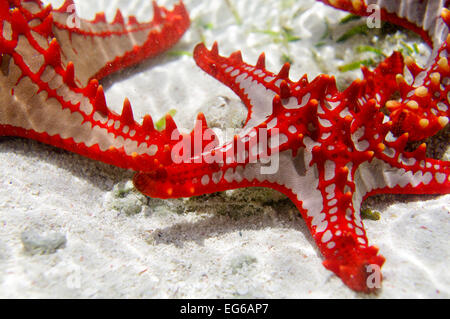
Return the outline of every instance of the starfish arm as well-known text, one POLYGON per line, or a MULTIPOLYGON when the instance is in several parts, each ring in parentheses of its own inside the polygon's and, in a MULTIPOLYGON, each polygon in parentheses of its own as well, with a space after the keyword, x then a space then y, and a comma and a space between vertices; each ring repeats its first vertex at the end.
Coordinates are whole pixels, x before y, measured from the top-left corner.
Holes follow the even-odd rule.
POLYGON ((312 140, 305 139, 306 147, 300 150, 294 160, 288 160, 289 152, 280 153, 280 164, 283 168, 282 172, 266 177, 269 186, 287 195, 298 208, 309 229, 311 234, 324 258, 323 265, 340 277, 345 284, 356 291, 369 292, 377 288, 382 275, 380 271, 372 279, 373 271, 379 271, 384 261, 384 257, 378 254, 378 248, 368 245, 368 241, 359 212, 359 208, 355 211, 355 204, 352 197, 353 183, 348 177, 350 172, 345 166, 340 168, 335 165, 331 167, 323 167, 318 163, 314 163, 313 151, 315 144, 312 140), (330 171, 334 171, 334 176, 330 175, 330 171))
MULTIPOLYGON (((254 127, 267 120, 272 113, 272 102, 275 96, 279 96, 282 98, 289 95, 294 86, 298 87, 307 80, 304 78, 296 85, 289 80, 289 63, 285 64, 278 74, 271 73, 265 69, 265 57, 263 52, 260 56, 255 66, 243 62, 240 51, 234 52, 228 57, 219 56, 217 43, 215 43, 210 51, 202 44, 197 45, 194 51, 194 58, 198 66, 207 73, 226 85, 237 94, 248 109, 248 116, 243 130, 254 127)), ((299 104, 296 100, 294 103, 299 104)))
POLYGON ((153 57, 168 49, 178 42, 189 26, 190 22, 188 14, 182 2, 176 4, 171 11, 163 7, 158 7, 155 1, 153 1, 154 16, 152 21, 145 23, 138 23, 135 17, 130 16, 126 24, 119 9, 112 24, 107 22, 103 13, 98 14, 92 22, 80 18, 76 15, 72 0, 66 0, 62 7, 52 13, 54 21, 53 32, 61 46, 62 54, 62 62, 66 65, 70 60, 76 65, 75 76, 80 85, 84 86, 93 78, 98 80, 109 74, 129 66, 136 64, 145 59, 153 57))
POLYGON ((166 117, 166 129, 161 132, 155 130, 151 117, 146 115, 142 124, 135 122, 130 103, 125 99, 122 114, 117 114, 108 109, 102 87, 95 78, 85 86, 78 86, 75 74, 76 68, 73 63, 63 64, 61 60, 61 47, 56 39, 48 38, 48 24, 53 19, 48 8, 43 8, 39 2, 25 2, 23 5, 10 10, 8 1, 0 0, 0 15, 2 23, 0 25, 0 96, 3 105, 0 114, 0 135, 20 136, 30 138, 75 152, 82 155, 120 167, 143 171, 155 169, 171 160, 167 151, 176 141, 171 141, 171 135, 177 129, 171 116, 166 117), (32 21, 32 26, 29 25, 28 20, 32 21))
POLYGON ((242 162, 226 156, 229 149, 229 154, 232 158, 232 145, 226 144, 213 153, 209 152, 197 163, 191 161, 182 165, 176 165, 165 167, 158 171, 146 173, 137 173, 134 179, 137 189, 151 197, 162 198, 169 198, 184 197, 245 187, 269 187, 282 192, 292 198, 293 194, 303 194, 309 206, 321 205, 321 199, 317 200, 314 195, 321 194, 313 189, 318 185, 315 167, 307 168, 304 160, 310 160, 308 153, 303 151, 298 152, 293 162, 291 150, 273 154, 269 157, 258 158, 251 164, 248 158, 242 162))
POLYGON ((120 13, 110 25, 100 13, 93 22, 80 19, 68 9, 74 2, 66 1, 58 11, 35 0, 19 2, 0 0, 0 97, 4 105, 0 113, 0 134, 28 137, 118 166, 139 171, 134 178, 135 187, 148 196, 161 198, 184 197, 243 187, 270 187, 287 195, 299 209, 324 258, 324 265, 339 276, 351 289, 368 292, 376 287, 370 283, 370 266, 382 267, 384 260, 376 248, 369 245, 359 213, 361 202, 368 196, 380 193, 450 193, 449 163, 425 158, 424 144, 413 152, 405 152, 406 142, 431 135, 448 124, 449 101, 448 28, 450 12, 442 9, 443 1, 402 2, 401 6, 388 1, 336 0, 323 2, 363 15, 368 2, 379 5, 386 20, 396 22, 422 34, 434 49, 429 65, 424 70, 395 52, 373 71, 363 68, 364 79, 355 81, 343 93, 337 90, 334 78, 322 74, 310 83, 305 76, 295 83, 289 80, 289 64, 285 64, 277 75, 265 70, 263 53, 255 66, 244 63, 239 50, 227 58, 219 56, 217 43, 208 51, 202 43, 193 50, 196 63, 206 72, 228 86, 242 99, 249 112, 244 129, 230 141, 220 144, 207 125, 203 114, 199 114, 194 130, 189 134, 180 134, 172 118, 166 117, 166 128, 160 132, 155 130, 150 116, 145 117, 142 125, 135 123, 130 103, 125 99, 121 116, 108 109, 99 79, 110 73, 157 53, 173 44, 165 38, 179 39, 190 22, 182 3, 171 11, 155 6, 153 22, 138 24, 133 17, 126 26, 120 13), (99 55, 85 61, 89 50, 104 51, 99 55), (385 105, 389 115, 380 111, 385 105), (406 16, 398 8, 407 8, 406 16), (71 17, 75 27, 68 25, 71 17), (399 100, 388 100, 397 95, 399 100))
POLYGON ((357 192, 353 195, 361 200, 371 195, 389 193, 416 194, 445 194, 450 192, 450 163, 448 162, 425 158, 419 160, 407 155, 401 154, 394 160, 387 156, 378 156, 371 162, 366 162, 359 166, 355 173, 355 179, 357 182, 357 192))
POLYGON ((323 209, 319 215, 315 216, 316 220, 310 218, 311 222, 307 222, 313 237, 321 252, 324 257, 323 265, 342 279, 345 284, 356 291, 369 292, 377 288, 381 280, 381 274, 380 269, 385 260, 384 257, 378 254, 378 248, 374 246, 369 246, 363 223, 360 216, 359 209, 355 211, 355 206, 359 207, 361 205, 352 200, 352 192, 350 191, 343 193, 339 183, 332 179, 325 188, 323 185, 319 186, 323 201, 323 209), (310 225, 315 221, 319 226, 310 225), (372 274, 375 269, 379 273, 372 274), (372 280, 372 275, 376 275, 372 280))
POLYGON ((141 172, 136 174, 134 181, 136 188, 150 197, 165 198, 185 197, 245 187, 268 186, 264 184, 265 178, 261 174, 279 170, 277 155, 280 150, 280 136, 269 136, 273 132, 266 127, 262 129, 253 129, 239 135, 235 135, 232 141, 220 144, 213 130, 209 129, 203 114, 200 114, 193 130, 190 135, 183 135, 171 149, 171 164, 152 172, 141 172))
POLYGON ((263 185, 256 180, 250 180, 244 179, 243 174, 245 167, 244 165, 227 166, 227 168, 217 164, 190 164, 182 167, 176 166, 165 167, 152 172, 139 172, 134 176, 133 181, 136 188, 142 193, 153 198, 175 198, 195 196, 234 189, 249 187, 262 187, 263 185))

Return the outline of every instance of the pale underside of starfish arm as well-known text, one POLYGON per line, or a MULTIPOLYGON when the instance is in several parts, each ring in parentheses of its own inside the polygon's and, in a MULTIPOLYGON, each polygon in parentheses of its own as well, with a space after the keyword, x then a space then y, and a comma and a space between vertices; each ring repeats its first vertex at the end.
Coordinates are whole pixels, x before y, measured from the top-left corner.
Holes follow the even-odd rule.
MULTIPOLYGON (((164 149, 171 149, 171 133, 177 128, 171 116, 166 117, 166 128, 162 131, 158 131, 154 128, 153 121, 149 115, 145 116, 142 124, 135 122, 130 102, 126 98, 121 114, 116 114, 107 107, 103 89, 96 79, 91 81, 85 86, 76 85, 78 80, 74 74, 77 69, 84 70, 83 63, 78 61, 65 65, 61 61, 65 56, 57 39, 53 37, 52 28, 54 21, 54 14, 58 16, 58 11, 53 11, 51 6, 43 7, 39 1, 24 2, 14 9, 6 9, 11 4, 4 0, 0 0, 0 11, 3 19, 0 25, 0 95, 3 106, 0 112, 0 135, 20 136, 30 138, 75 152, 117 166, 141 171, 154 169, 169 159, 164 149)), ((173 12, 179 14, 183 6, 176 6, 173 11, 164 11, 167 17, 173 12)), ((134 56, 136 61, 146 57, 138 54, 134 56)), ((128 65, 117 64, 120 68, 128 65)), ((91 23, 97 25, 99 20, 91 23)), ((181 26, 182 31, 187 26, 181 26)), ((88 53, 84 59, 89 59, 88 53)))
MULTIPOLYGON (((365 198, 370 195, 386 193, 423 194, 444 194, 450 192, 450 171, 448 162, 445 162, 432 159, 425 159, 419 162, 414 159, 403 156, 402 158, 407 165, 391 165, 386 161, 376 158, 370 162, 365 162, 360 165, 355 172, 354 177, 356 188, 353 198, 353 202, 357 205, 365 198)), ((354 208, 359 209, 360 205, 354 208)))
POLYGON ((74 11, 67 11, 67 3, 61 8, 53 12, 54 23, 53 31, 61 46, 62 54, 62 63, 67 64, 70 60, 76 65, 75 76, 83 88, 91 78, 100 79, 111 73, 139 62, 146 58, 150 58, 166 50, 179 40, 189 26, 189 17, 182 3, 176 4, 172 11, 159 7, 153 1, 154 16, 152 22, 140 23, 133 17, 129 17, 126 24, 119 10, 113 22, 108 23, 103 13, 97 15, 93 21, 89 21, 79 18, 74 11))

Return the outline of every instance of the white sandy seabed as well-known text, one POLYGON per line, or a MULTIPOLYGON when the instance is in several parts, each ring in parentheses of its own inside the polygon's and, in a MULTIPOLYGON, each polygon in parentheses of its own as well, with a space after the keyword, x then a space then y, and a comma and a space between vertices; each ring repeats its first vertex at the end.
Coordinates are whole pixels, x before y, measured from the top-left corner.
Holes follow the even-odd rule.
MULTIPOLYGON (((200 200, 196 212, 184 212, 180 203, 149 201, 131 193, 126 197, 141 213, 131 215, 115 209, 113 186, 131 179, 131 173, 32 141, 14 138, 2 138, 0 145, 0 297, 7 298, 307 298, 388 298, 407 297, 450 298, 449 250, 450 216, 450 196, 389 196, 376 202, 372 208, 382 213, 379 221, 365 220, 369 241, 378 246, 385 257, 383 289, 376 295, 365 296, 350 290, 334 275, 322 266, 322 259, 302 219, 274 204, 270 213, 223 215, 213 211, 204 212, 200 200), (65 244, 51 254, 35 254, 25 251, 26 237, 50 235, 65 237, 65 244)), ((366 42, 368 38, 359 37, 342 45, 328 39, 319 49, 314 46, 326 31, 325 19, 329 22, 335 38, 350 27, 337 24, 345 14, 311 0, 297 1, 232 1, 243 22, 239 26, 226 1, 185 0, 193 22, 191 28, 173 51, 191 51, 203 36, 208 46, 218 40, 223 56, 241 48, 245 60, 253 64, 261 52, 266 51, 267 68, 275 72, 281 67, 283 53, 293 58, 291 79, 308 72, 311 78, 322 72, 335 74, 342 81, 358 76, 358 72, 338 73, 336 66, 350 62, 356 41, 366 42), (280 26, 290 27, 301 40, 286 43, 260 30, 280 30, 280 26)), ((131 100, 137 119, 147 112, 158 119, 170 109, 178 110, 175 120, 183 127, 192 127, 196 113, 202 109, 209 120, 215 116, 211 110, 223 109, 222 104, 242 110, 239 100, 231 91, 202 72, 190 56, 166 54, 105 81, 108 104, 119 111, 125 95, 131 100)), ((153 16, 150 1, 80 1, 76 2, 81 17, 93 18, 95 12, 106 10, 107 17, 111 20, 117 7, 145 22, 153 16)), ((418 41, 420 52, 427 51, 419 39, 412 39, 418 41)), ((174 1, 157 1, 172 8, 174 1)), ((220 111, 223 117, 233 117, 226 111, 220 111)), ((369 36, 372 41, 377 40, 375 32, 369 36)), ((54 7, 63 2, 54 0, 54 7)))

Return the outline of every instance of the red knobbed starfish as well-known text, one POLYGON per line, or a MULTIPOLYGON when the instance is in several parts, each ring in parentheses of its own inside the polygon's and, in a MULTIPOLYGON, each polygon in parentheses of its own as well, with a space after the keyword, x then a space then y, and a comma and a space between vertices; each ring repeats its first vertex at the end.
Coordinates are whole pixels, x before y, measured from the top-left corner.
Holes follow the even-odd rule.
MULTIPOLYGON (((288 195, 300 210, 325 258, 324 265, 342 278, 345 283, 355 290, 368 291, 369 266, 381 266, 384 260, 368 243, 359 214, 360 202, 368 196, 379 193, 449 193, 449 163, 425 158, 423 145, 413 152, 404 151, 405 142, 434 134, 448 123, 448 80, 450 76, 447 54, 449 12, 443 9, 442 1, 402 1, 398 7, 385 0, 380 6, 383 18, 403 25, 421 33, 434 49, 429 65, 421 70, 414 62, 406 60, 406 69, 402 58, 397 52, 372 72, 364 68, 364 79, 354 82, 345 92, 339 92, 332 77, 323 75, 310 82, 304 77, 295 83, 289 80, 289 65, 285 65, 279 74, 269 73, 264 66, 264 54, 254 67, 244 63, 238 51, 228 58, 219 56, 216 44, 210 52, 202 44, 195 49, 195 58, 200 67, 233 89, 248 107, 249 115, 243 131, 230 142, 220 146, 208 128, 203 115, 199 115, 194 131, 188 135, 179 134, 173 119, 168 115, 165 129, 161 132, 155 130, 150 116, 145 116, 142 125, 134 121, 130 104, 125 100, 122 115, 117 115, 108 109, 99 79, 108 74, 165 50, 180 38, 189 25, 187 12, 181 3, 171 11, 154 6, 154 20, 141 25, 131 16, 126 25, 119 11, 112 24, 106 22, 102 13, 93 21, 80 20, 70 9, 72 2, 67 0, 59 10, 42 6, 38 0, 26 1, 0 0, 0 95, 2 102, 0 110, 0 134, 28 137, 121 167, 139 171, 134 180, 136 187, 145 194, 163 198, 196 195, 240 187, 259 186, 271 187, 288 195), (269 158, 279 166, 277 171, 265 164, 269 158), (381 106, 386 106, 390 113, 386 115, 380 112, 381 106)), ((358 1, 332 1, 332 5, 366 16, 366 2, 358 1)))
MULTIPOLYGON (((289 79, 289 64, 285 64, 277 75, 265 70, 265 54, 261 55, 255 65, 244 63, 239 50, 228 57, 219 56, 217 42, 209 51, 202 43, 195 48, 194 57, 199 67, 232 89, 242 100, 248 109, 248 117, 242 132, 231 141, 218 146, 212 134, 206 134, 206 126, 202 126, 203 141, 214 140, 210 144, 192 149, 190 136, 174 153, 174 163, 152 172, 139 172, 134 179, 135 186, 142 192, 152 197, 184 197, 244 187, 270 187, 287 195, 298 207, 324 257, 324 266, 338 275, 346 285, 357 291, 369 292, 377 288, 376 273, 385 261, 376 247, 369 245, 359 211, 363 200, 371 195, 387 193, 430 194, 445 194, 450 192, 450 167, 448 162, 425 158, 425 143, 412 152, 405 151, 406 142, 431 136, 447 125, 449 113, 449 92, 450 70, 448 60, 450 41, 448 29, 450 14, 441 1, 370 1, 380 6, 382 18, 403 25, 421 33, 434 50, 427 67, 422 69, 408 59, 404 60, 400 53, 395 53, 372 71, 363 68, 364 80, 356 80, 343 92, 338 91, 333 77, 321 74, 310 83, 305 75, 296 83, 289 79), (278 169, 272 170, 274 162, 278 162, 278 169), (381 111, 387 106, 386 114, 381 111)), ((325 2, 360 15, 367 15, 369 1, 335 0, 325 2)))
MULTIPOLYGON (((30 138, 59 147, 117 166, 142 171, 154 169, 160 165, 157 159, 164 163, 163 146, 170 142, 170 133, 156 131, 150 116, 145 117, 142 125, 135 122, 129 101, 125 99, 122 114, 118 115, 107 108, 103 89, 98 80, 113 72, 159 54, 174 45, 181 37, 190 25, 189 15, 181 1, 170 11, 153 3, 154 15, 152 22, 140 23, 131 15, 126 22, 119 10, 111 24, 107 22, 103 13, 98 13, 93 21, 86 21, 76 16, 72 0, 66 0, 61 8, 55 10, 50 5, 45 7, 37 0, 0 0, 0 101, 0 135, 19 136, 30 138)), ((174 122, 168 119, 168 129, 174 122)))

